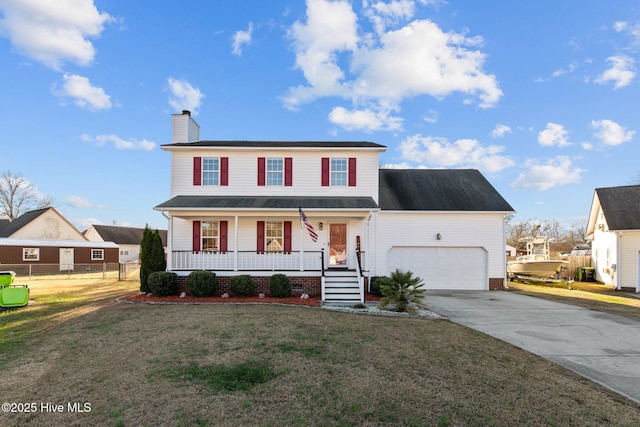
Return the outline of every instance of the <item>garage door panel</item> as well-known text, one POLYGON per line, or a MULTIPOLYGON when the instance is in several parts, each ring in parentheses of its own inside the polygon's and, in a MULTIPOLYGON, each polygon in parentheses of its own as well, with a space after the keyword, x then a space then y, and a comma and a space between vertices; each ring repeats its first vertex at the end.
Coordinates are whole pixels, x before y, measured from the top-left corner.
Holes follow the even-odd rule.
POLYGON ((487 278, 487 259, 486 252, 481 248, 472 248, 458 247, 454 248, 432 247, 392 247, 388 254, 388 264, 390 272, 396 269, 411 271, 417 276, 421 277, 424 281, 426 289, 486 290, 487 278))

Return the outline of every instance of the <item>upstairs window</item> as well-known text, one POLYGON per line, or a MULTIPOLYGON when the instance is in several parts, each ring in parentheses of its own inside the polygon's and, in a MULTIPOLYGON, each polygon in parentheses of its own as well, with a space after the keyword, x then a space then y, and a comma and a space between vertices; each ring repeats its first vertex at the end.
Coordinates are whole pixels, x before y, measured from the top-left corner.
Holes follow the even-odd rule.
POLYGON ((321 182, 322 186, 356 186, 357 159, 352 157, 350 158, 322 158, 321 167, 321 182))
POLYGON ((228 186, 228 157, 193 157, 193 186, 228 186))
POLYGON ((284 175, 283 158, 266 158, 266 184, 269 186, 282 186, 283 184, 284 175))
POLYGON ((219 158, 215 157, 204 157, 202 160, 202 185, 219 185, 219 169, 220 163, 219 158))
POLYGON ((331 168, 330 173, 330 186, 347 186, 347 158, 332 158, 330 165, 331 168))

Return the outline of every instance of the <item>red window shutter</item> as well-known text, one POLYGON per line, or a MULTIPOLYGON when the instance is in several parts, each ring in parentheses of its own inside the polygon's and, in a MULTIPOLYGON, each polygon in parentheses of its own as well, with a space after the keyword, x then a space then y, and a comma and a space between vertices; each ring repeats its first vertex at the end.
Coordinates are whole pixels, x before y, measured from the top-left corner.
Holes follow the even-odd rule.
POLYGON ((329 186, 330 184, 330 159, 328 158, 322 158, 322 186, 329 186))
POLYGON ((264 253, 265 249, 265 221, 258 221, 257 224, 257 245, 256 251, 260 254, 264 253))
POLYGON ((193 221, 192 245, 192 246, 194 254, 200 252, 201 248, 201 221, 193 221))
POLYGON ((228 221, 220 221, 219 224, 219 240, 220 238, 219 247, 219 251, 223 253, 226 253, 228 249, 228 221))
POLYGON ((351 186, 356 186, 356 158, 349 158, 348 161, 348 185, 351 186))
POLYGON ((202 158, 200 157, 194 157, 193 160, 193 185, 196 186, 200 186, 201 184, 202 172, 202 158))
POLYGON ((220 186, 228 186, 228 157, 221 157, 220 160, 220 176, 219 183, 220 181, 220 186))
POLYGON ((259 157, 258 160, 258 186, 265 186, 266 168, 266 158, 262 157, 259 157))
POLYGON ((292 222, 290 221, 284 221, 283 226, 284 224, 284 253, 290 254, 292 249, 291 245, 292 239, 292 222))
POLYGON ((292 158, 288 157, 284 159, 284 185, 287 186, 292 186, 292 158))

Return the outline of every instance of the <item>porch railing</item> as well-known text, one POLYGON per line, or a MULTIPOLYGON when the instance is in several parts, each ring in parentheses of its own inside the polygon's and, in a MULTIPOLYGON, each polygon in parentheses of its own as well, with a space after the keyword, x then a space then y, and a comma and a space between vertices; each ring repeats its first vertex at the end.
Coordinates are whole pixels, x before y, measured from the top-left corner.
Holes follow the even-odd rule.
POLYGON ((220 252, 213 252, 173 251, 171 269, 176 270, 202 270, 225 271, 322 271, 322 251, 269 252, 258 253, 254 251, 220 252))

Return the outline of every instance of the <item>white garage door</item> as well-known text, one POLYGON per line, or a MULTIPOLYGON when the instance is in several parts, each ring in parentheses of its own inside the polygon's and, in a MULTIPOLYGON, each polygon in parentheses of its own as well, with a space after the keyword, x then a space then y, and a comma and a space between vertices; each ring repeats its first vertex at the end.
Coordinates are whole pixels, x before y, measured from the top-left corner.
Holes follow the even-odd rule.
POLYGON ((396 269, 412 271, 415 276, 421 277, 424 281, 426 289, 477 290, 487 290, 487 255, 484 249, 460 247, 451 248, 435 247, 392 247, 388 254, 388 266, 391 272, 396 269))

